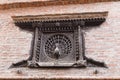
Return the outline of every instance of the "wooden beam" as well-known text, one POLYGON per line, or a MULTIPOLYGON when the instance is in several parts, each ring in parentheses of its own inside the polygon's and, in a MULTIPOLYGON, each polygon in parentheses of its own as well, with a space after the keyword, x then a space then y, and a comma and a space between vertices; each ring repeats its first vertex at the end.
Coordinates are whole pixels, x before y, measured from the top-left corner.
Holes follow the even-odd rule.
POLYGON ((28 15, 24 16, 12 16, 13 19, 15 23, 24 22, 33 22, 37 21, 41 22, 48 21, 52 21, 67 20, 72 20, 83 19, 87 19, 102 18, 106 18, 108 14, 108 12, 89 12, 85 13, 76 13, 70 14, 72 13, 64 14, 53 14, 39 15, 32 15, 26 16, 28 15))

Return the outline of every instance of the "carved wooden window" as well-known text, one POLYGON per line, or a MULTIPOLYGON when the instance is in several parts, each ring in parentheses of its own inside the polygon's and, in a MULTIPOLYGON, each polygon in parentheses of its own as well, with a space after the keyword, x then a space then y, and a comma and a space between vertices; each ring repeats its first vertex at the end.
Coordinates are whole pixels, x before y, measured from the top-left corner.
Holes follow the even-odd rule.
POLYGON ((30 16, 15 16, 11 17, 14 19, 16 25, 24 29, 30 29, 34 30, 34 33, 33 44, 31 48, 31 51, 30 56, 28 60, 13 64, 13 66, 20 65, 19 63, 27 63, 24 65, 22 64, 22 66, 24 66, 27 64, 27 66, 32 67, 77 67, 96 66, 105 66, 105 64, 104 63, 95 61, 86 57, 85 54, 85 45, 84 36, 82 30, 83 27, 90 26, 97 26, 101 24, 105 21, 105 17, 107 16, 107 12, 97 12, 93 13, 86 13, 68 14, 64 14, 48 15, 30 16))

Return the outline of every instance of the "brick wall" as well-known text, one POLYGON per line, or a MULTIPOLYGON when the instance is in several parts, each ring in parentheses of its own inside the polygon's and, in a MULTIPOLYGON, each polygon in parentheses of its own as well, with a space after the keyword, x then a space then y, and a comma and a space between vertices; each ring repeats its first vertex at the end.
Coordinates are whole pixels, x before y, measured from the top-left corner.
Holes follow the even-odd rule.
POLYGON ((120 26, 120 8, 120 2, 108 2, 106 3, 98 3, 88 4, 66 5, 39 7, 34 7, 13 9, 5 10, 0 10, 0 78, 37 78, 41 77, 42 78, 46 78, 46 77, 50 79, 53 78, 119 78, 120 72, 119 73, 120 67, 120 57, 119 59, 120 53, 120 26), (89 28, 84 30, 85 31, 86 51, 86 56, 87 56, 94 59, 99 61, 103 61, 107 64, 109 68, 108 69, 100 68, 94 68, 78 69, 47 69, 36 69, 24 68, 20 68, 8 69, 8 68, 11 64, 12 63, 25 59, 27 59, 29 55, 30 45, 32 37, 32 32, 25 31, 20 29, 16 26, 15 26, 11 17, 11 16, 30 15, 50 14, 65 13, 72 13, 91 12, 100 12, 102 11, 109 11, 108 16, 105 22, 101 25, 97 27, 93 28, 89 28), (100 72, 96 75, 94 74, 93 73, 96 69, 100 72), (20 74, 17 72, 21 71, 21 73, 20 74))
POLYGON ((16 0, 3 0, 5 1, 1 0, 0 1, 0 10, 10 9, 15 8, 19 8, 34 7, 46 6, 57 5, 61 5, 76 4, 86 4, 100 2, 107 2, 116 1, 120 1, 118 0, 18 0, 20 1, 16 0))

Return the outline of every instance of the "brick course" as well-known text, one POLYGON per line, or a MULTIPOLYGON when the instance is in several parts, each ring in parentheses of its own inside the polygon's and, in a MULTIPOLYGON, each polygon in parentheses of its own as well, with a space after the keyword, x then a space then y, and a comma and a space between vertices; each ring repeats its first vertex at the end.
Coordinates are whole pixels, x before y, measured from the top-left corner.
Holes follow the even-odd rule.
POLYGON ((0 1, 0 10, 10 9, 15 8, 19 8, 34 7, 46 6, 57 5, 61 5, 76 4, 86 4, 90 3, 103 2, 120 1, 118 0, 26 0, 22 1, 24 0, 20 1, 14 0, 15 1, 11 0, 3 0, 5 1, 0 1))
POLYGON ((119 59, 120 53, 120 26, 120 2, 111 2, 103 3, 105 2, 101 3, 84 4, 68 5, 48 6, 38 7, 34 7, 13 9, 5 10, 0 10, 0 62, 0 78, 50 78, 48 79, 55 78, 120 78, 120 71, 119 73, 120 67, 120 57, 119 59), (100 12, 103 11, 109 11, 108 16, 105 22, 101 25, 97 27, 94 27, 83 30, 85 31, 86 51, 86 56, 87 56, 96 60, 105 62, 109 68, 108 69, 100 68, 94 68, 78 69, 48 69, 50 68, 44 69, 36 69, 24 68, 20 68, 8 69, 8 68, 11 64, 12 63, 25 59, 27 59, 29 55, 30 47, 32 36, 33 33, 28 31, 22 30, 15 26, 11 16, 15 16, 34 15, 49 14, 70 13, 74 13, 93 12, 100 12), (93 73, 96 69, 100 72, 99 73, 95 75, 93 73), (22 71, 22 73, 18 75, 18 70, 22 71))

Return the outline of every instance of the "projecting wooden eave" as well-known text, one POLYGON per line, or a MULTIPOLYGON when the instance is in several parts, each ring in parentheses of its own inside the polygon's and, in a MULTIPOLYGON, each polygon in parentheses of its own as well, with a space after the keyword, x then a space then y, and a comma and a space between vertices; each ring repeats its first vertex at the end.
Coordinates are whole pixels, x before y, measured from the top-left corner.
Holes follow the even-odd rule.
POLYGON ((60 22, 58 23, 62 24, 66 22, 69 24, 70 23, 74 24, 74 27, 76 24, 76 26, 81 23, 82 20, 85 24, 85 26, 97 26, 101 24, 105 21, 108 14, 108 12, 89 12, 87 13, 78 13, 70 14, 72 13, 64 14, 55 14, 39 15, 34 15, 18 16, 12 16, 13 19, 15 24, 17 25, 15 26, 23 27, 27 27, 31 28, 29 27, 33 25, 31 24, 37 23, 41 23, 45 26, 44 24, 49 24, 49 26, 55 24, 57 23, 55 22, 60 22))

